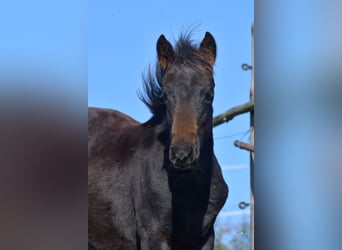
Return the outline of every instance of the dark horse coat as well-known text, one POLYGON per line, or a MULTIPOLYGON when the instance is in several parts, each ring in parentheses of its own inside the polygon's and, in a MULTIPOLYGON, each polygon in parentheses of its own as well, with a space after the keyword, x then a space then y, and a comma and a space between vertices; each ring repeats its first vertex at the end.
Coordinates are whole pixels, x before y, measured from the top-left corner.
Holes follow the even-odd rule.
POLYGON ((160 36, 157 44, 158 60, 156 79, 151 76, 145 81, 146 96, 142 97, 153 113, 152 118, 145 123, 140 123, 120 112, 106 109, 89 108, 88 163, 88 218, 89 249, 182 249, 186 250, 197 249, 214 249, 214 222, 227 197, 228 189, 213 151, 212 122, 212 105, 214 84, 213 75, 213 66, 216 54, 216 44, 211 34, 207 32, 205 37, 198 48, 192 44, 188 36, 182 36, 174 49, 164 36, 160 36))

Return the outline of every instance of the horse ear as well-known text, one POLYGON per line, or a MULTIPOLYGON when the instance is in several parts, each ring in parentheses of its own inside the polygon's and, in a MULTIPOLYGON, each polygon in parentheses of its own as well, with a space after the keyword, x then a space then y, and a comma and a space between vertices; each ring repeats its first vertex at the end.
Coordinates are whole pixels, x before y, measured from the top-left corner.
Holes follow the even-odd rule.
POLYGON ((172 63, 174 60, 174 52, 172 46, 166 39, 164 35, 161 35, 158 40, 157 43, 157 49, 158 59, 160 66, 164 69, 166 68, 168 64, 172 63))
POLYGON ((211 33, 207 32, 206 31, 205 36, 200 45, 200 51, 206 55, 207 55, 209 61, 212 66, 215 62, 216 56, 216 43, 214 38, 211 33))

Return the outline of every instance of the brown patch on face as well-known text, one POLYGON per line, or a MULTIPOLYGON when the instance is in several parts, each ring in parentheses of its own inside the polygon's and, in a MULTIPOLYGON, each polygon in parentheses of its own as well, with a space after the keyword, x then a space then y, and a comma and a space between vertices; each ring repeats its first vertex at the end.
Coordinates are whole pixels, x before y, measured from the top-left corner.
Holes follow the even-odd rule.
POLYGON ((172 144, 182 144, 186 143, 188 144, 195 145, 196 143, 196 135, 198 127, 197 125, 196 118, 194 114, 195 113, 188 109, 182 108, 183 105, 179 105, 179 107, 177 108, 175 113, 171 131, 172 135, 172 144))

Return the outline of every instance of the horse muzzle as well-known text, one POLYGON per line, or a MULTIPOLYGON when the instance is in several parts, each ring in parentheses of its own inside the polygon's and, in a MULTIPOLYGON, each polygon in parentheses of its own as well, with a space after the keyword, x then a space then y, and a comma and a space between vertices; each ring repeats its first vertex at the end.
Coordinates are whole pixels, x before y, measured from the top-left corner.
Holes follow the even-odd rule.
POLYGON ((181 145, 173 144, 170 146, 170 150, 169 154, 170 160, 174 166, 177 170, 190 170, 191 168, 192 163, 196 160, 197 156, 196 149, 194 145, 186 144, 181 145))

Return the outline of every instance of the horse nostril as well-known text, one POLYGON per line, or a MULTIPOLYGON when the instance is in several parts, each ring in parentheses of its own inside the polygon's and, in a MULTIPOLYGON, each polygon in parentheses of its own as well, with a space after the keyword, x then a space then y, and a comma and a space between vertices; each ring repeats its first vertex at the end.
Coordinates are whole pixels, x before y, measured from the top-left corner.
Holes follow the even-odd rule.
POLYGON ((192 153, 193 150, 191 146, 184 146, 182 147, 175 146, 171 147, 171 155, 173 159, 176 159, 182 161, 186 160, 192 153))
POLYGON ((186 155, 186 157, 189 157, 192 153, 192 147, 190 146, 188 146, 183 149, 186 155))

